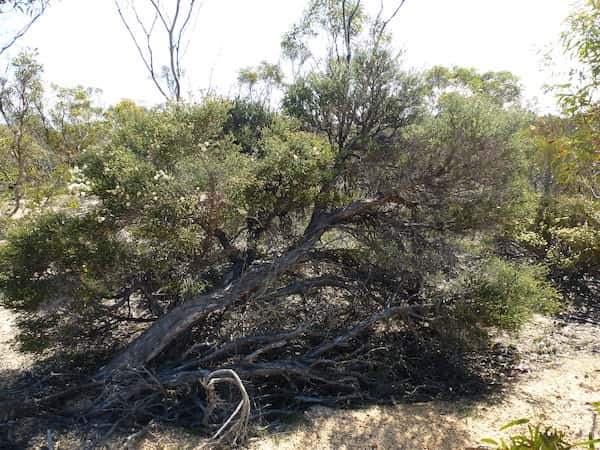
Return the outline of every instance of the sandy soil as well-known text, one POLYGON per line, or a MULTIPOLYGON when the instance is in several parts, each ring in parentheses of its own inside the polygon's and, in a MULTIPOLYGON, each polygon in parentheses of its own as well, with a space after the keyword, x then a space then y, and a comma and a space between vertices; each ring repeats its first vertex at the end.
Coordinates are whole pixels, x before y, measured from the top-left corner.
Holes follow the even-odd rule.
POLYGON ((575 440, 585 440, 593 425, 593 415, 589 402, 593 400, 600 401, 600 359, 596 356, 589 356, 564 359, 562 367, 543 369, 531 377, 516 384, 509 394, 500 399, 491 399, 483 403, 455 402, 436 402, 388 407, 373 407, 360 411, 340 412, 319 408, 313 409, 309 415, 310 425, 294 431, 257 440, 252 443, 252 449, 387 449, 428 450, 477 448, 483 437, 497 438, 503 435, 495 431, 511 420, 525 417, 561 427, 575 440))
MULTIPOLYGON (((305 414, 303 425, 292 426, 285 431, 251 439, 249 446, 252 450, 365 449, 447 450, 480 448, 481 439, 485 437, 497 438, 503 434, 496 431, 509 421, 525 417, 564 429, 570 438, 577 440, 586 439, 596 422, 590 402, 600 401, 600 326, 588 324, 574 324, 538 317, 529 324, 520 337, 500 336, 501 340, 517 345, 523 354, 519 368, 521 375, 500 394, 478 402, 467 401, 451 402, 436 401, 416 404, 401 404, 387 407, 375 406, 353 411, 340 411, 317 406, 305 414)), ((32 362, 14 350, 12 343, 14 318, 8 311, 0 309, 0 374, 27 368, 32 362)), ((202 442, 189 436, 151 429, 131 448, 160 449, 200 448, 202 442)), ((70 447, 68 436, 56 436, 57 449, 70 447)), ((125 448, 120 444, 115 444, 114 448, 125 448)))
POLYGON ((31 366, 32 362, 32 358, 28 355, 20 353, 15 349, 13 341, 15 332, 15 325, 14 327, 15 317, 11 312, 0 307, 0 379, 12 372, 16 371, 25 370, 31 366))

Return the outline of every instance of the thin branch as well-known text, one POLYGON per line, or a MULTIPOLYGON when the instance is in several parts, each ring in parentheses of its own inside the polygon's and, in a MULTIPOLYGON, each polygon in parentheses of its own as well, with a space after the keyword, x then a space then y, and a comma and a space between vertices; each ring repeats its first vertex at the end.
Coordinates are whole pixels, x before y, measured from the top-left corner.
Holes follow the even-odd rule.
MULTIPOLYGON (((125 18, 121 8, 117 0, 113 0, 116 7, 121 20, 133 41, 139 54, 155 85, 161 94, 167 101, 171 100, 169 96, 163 89, 156 76, 153 65, 152 55, 151 48, 150 51, 150 60, 147 59, 134 33, 129 24, 125 18)), ((150 48, 150 45, 148 41, 148 47, 150 48)))
POLYGON ((376 314, 361 322, 348 331, 346 334, 339 336, 333 340, 323 344, 306 355, 307 358, 315 358, 325 353, 330 350, 343 344, 350 339, 358 335, 371 326, 380 321, 389 318, 405 313, 411 308, 407 306, 397 306, 388 308, 376 314))
POLYGON ((42 16, 46 9, 48 5, 48 1, 45 0, 41 2, 41 6, 39 10, 31 19, 25 27, 21 29, 18 33, 14 35, 12 39, 0 49, 0 56, 6 51, 13 45, 17 42, 16 41, 23 37, 38 19, 42 16))
MULTIPOLYGON (((405 4, 406 0, 401 0, 399 4, 388 19, 382 22, 381 26, 377 34, 377 35, 380 39, 381 37, 385 31, 386 28, 389 24, 396 16, 404 4, 405 4)), ((378 15, 378 19, 377 22, 379 22, 380 15, 378 15)), ((382 2, 382 6, 383 8, 383 4, 382 2)), ((381 10, 380 13, 381 15, 381 10)))

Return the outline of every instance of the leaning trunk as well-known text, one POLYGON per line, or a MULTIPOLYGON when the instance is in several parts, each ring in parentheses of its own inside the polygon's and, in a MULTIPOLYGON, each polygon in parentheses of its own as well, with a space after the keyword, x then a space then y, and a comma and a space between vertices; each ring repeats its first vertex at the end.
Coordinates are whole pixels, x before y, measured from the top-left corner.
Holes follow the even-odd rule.
POLYGON ((312 227, 297 246, 288 251, 268 265, 258 267, 242 275, 232 284, 208 294, 194 297, 176 307, 158 320, 100 371, 101 378, 108 378, 114 371, 128 367, 140 367, 157 356, 171 343, 200 319, 208 313, 222 310, 239 300, 247 301, 258 294, 265 292, 280 275, 302 260, 310 249, 323 233, 326 227, 322 226, 312 227))

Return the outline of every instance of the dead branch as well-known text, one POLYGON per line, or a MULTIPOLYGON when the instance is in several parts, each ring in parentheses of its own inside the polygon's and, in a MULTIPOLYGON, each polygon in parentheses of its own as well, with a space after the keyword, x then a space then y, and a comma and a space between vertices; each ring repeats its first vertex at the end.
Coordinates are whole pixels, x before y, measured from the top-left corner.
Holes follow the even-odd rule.
POLYGON ((208 394, 208 403, 207 408, 209 412, 207 419, 216 408, 218 401, 215 386, 224 383, 233 385, 238 389, 242 398, 234 410, 225 421, 211 437, 211 446, 227 444, 232 445, 240 445, 244 443, 246 439, 248 431, 248 425, 250 418, 251 406, 250 399, 242 381, 234 370, 228 369, 221 369, 210 373, 206 378, 201 381, 208 394))
POLYGON ((182 60, 190 40, 185 43, 185 35, 188 30, 195 11, 199 4, 196 0, 188 0, 187 7, 183 7, 183 0, 176 0, 174 13, 172 19, 168 16, 163 6, 158 1, 148 0, 154 12, 153 17, 149 25, 145 24, 135 5, 135 0, 131 0, 128 2, 132 10, 135 21, 141 31, 142 36, 138 36, 127 19, 118 0, 114 0, 117 11, 121 20, 132 40, 143 63, 153 82, 162 96, 168 101, 173 100, 177 102, 181 101, 181 80, 183 76, 182 60), (157 23, 161 24, 167 38, 168 62, 164 67, 168 70, 164 75, 157 71, 156 62, 154 56, 155 51, 153 42, 155 27, 157 23), (143 39, 145 43, 145 51, 139 41, 143 39), (166 86, 160 81, 163 76, 166 86), (181 51, 183 45, 184 51, 181 51))

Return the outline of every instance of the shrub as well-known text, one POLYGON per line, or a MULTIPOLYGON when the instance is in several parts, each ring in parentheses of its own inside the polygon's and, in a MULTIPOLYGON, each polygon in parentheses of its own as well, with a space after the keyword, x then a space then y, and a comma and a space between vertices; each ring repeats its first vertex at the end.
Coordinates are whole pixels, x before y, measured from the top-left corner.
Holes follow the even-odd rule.
POLYGON ((510 262, 495 257, 483 261, 468 269, 452 283, 450 290, 453 300, 450 308, 453 319, 459 323, 471 326, 478 324, 497 327, 509 331, 517 331, 535 312, 544 313, 554 313, 559 310, 561 296, 557 291, 546 279, 546 270, 541 266, 510 262))
POLYGON ((529 228, 518 235, 517 239, 519 243, 542 258, 546 258, 551 268, 567 272, 572 274, 590 272, 597 272, 600 268, 600 211, 598 203, 582 197, 568 197, 564 196, 551 199, 546 199, 541 203, 537 214, 537 218, 529 228))

